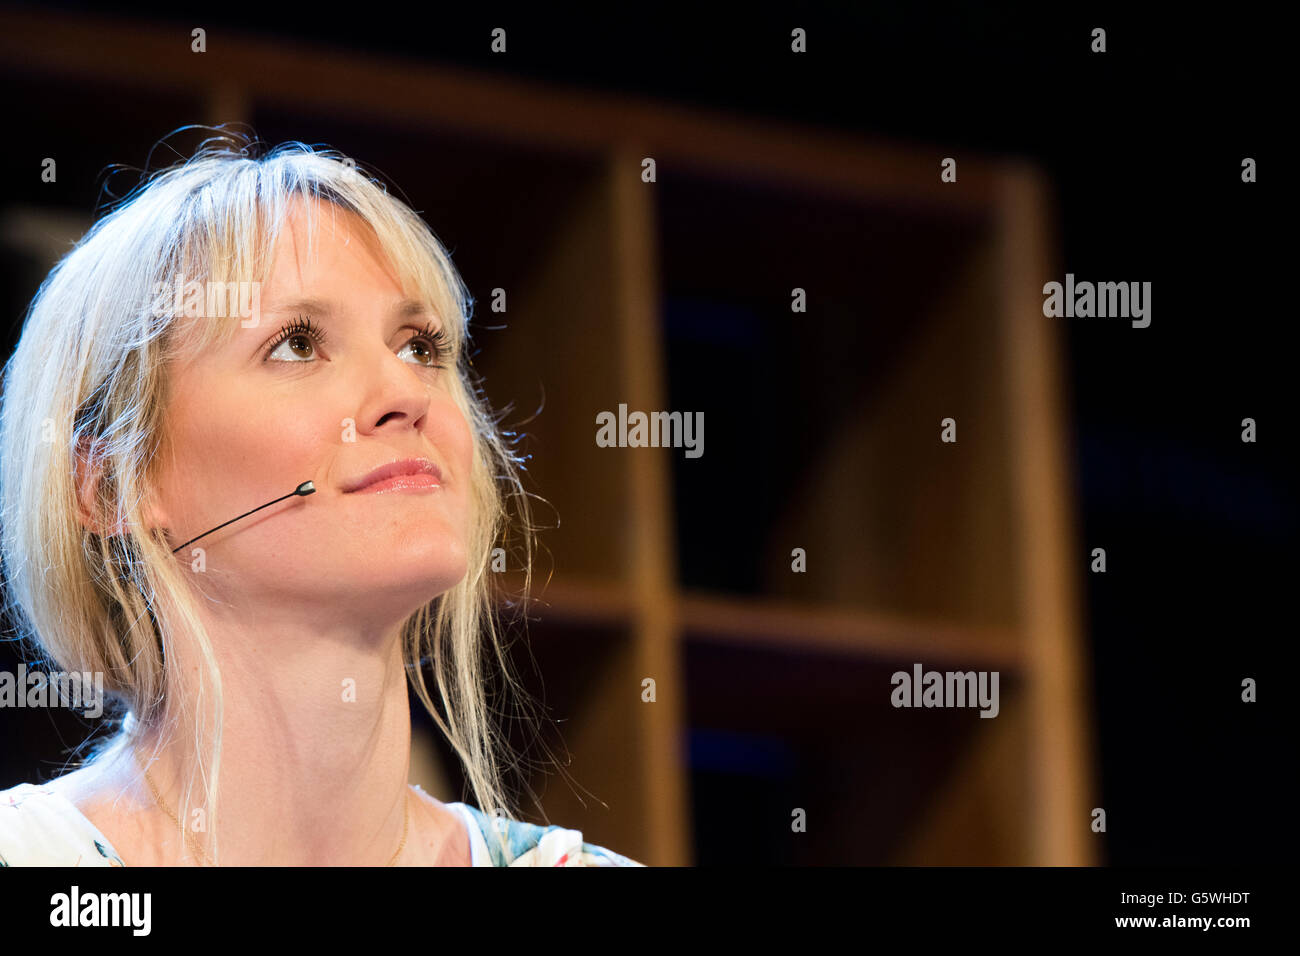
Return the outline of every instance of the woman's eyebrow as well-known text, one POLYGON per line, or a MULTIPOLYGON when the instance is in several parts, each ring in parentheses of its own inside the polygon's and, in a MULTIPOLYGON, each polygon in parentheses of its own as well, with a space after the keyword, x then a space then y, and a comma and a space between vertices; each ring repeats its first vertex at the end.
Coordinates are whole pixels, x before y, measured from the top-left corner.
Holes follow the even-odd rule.
MULTIPOLYGON (((308 297, 270 306, 263 311, 271 314, 288 313, 306 313, 324 317, 333 316, 336 311, 335 305, 327 300, 314 297, 308 297)), ((423 302, 413 299, 404 299, 396 304, 390 312, 393 316, 402 318, 432 313, 423 302)))

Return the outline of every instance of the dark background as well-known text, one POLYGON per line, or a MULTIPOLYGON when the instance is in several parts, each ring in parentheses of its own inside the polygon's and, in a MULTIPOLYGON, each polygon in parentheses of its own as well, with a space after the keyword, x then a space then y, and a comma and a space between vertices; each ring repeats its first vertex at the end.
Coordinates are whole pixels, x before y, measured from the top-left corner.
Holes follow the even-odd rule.
MULTIPOLYGON (((1297 516, 1282 452, 1293 443, 1292 419, 1280 401, 1291 360, 1281 258, 1283 157, 1275 143, 1294 112, 1279 94, 1281 28, 1253 7, 1218 10, 1198 21, 1088 7, 1078 12, 993 11, 969 5, 891 6, 866 10, 850 3, 746 4, 742 14, 631 5, 626 14, 422 13, 420 8, 345 16, 294 6, 289 13, 216 9, 179 18, 173 6, 120 8, 157 22, 177 20, 318 41, 536 78, 838 128, 869 136, 1031 157, 1055 184, 1065 266, 1080 279, 1150 280, 1154 285, 1151 328, 1131 331, 1127 322, 1065 322, 1081 547, 1106 547, 1107 574, 1079 574, 1086 598, 1085 634, 1092 659, 1101 805, 1108 808, 1108 864, 1252 863, 1271 859, 1277 849, 1284 797, 1278 675, 1293 623, 1282 606, 1297 516), (806 26, 816 57, 777 60, 761 53, 762 43, 785 45, 792 25, 806 26), (509 59, 490 57, 481 38, 494 24, 510 27, 509 59), (1237 702, 1242 676, 1258 679, 1261 702, 1248 708, 1237 702), (1259 183, 1242 185, 1239 166, 1245 155, 1258 160, 1259 183), (1106 27, 1109 53, 1089 54, 1089 30, 1106 27), (1243 417, 1258 421, 1258 443, 1239 441, 1243 417)), ((9 354, 27 300, 0 301, 9 354)), ((107 117, 78 117, 69 138, 94 137, 107 117)), ((5 203, 38 187, 5 171, 5 203)), ((6 739, 1 763, 23 763, 27 743, 6 739)), ((109 12, 121 5, 48 3, 41 8, 109 12)), ((82 209, 103 200, 89 172, 82 209)), ((3 285, 12 294, 31 280, 10 274, 3 285)))

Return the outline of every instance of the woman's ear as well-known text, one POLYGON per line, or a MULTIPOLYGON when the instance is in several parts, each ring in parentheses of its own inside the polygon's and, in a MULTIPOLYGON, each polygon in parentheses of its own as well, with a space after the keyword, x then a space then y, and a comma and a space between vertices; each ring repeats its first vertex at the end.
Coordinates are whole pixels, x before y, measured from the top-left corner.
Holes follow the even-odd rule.
MULTIPOLYGON (((124 534, 125 530, 121 523, 110 524, 99 501, 100 484, 103 480, 106 460, 104 439, 82 436, 78 442, 76 458, 74 464, 74 480, 77 492, 79 521, 84 527, 101 536, 110 537, 124 534)), ((165 518, 150 499, 145 505, 144 512, 147 527, 166 526, 165 518)))
POLYGON ((78 503, 78 517, 81 524, 95 534, 104 535, 105 530, 98 502, 98 492, 103 473, 102 440, 83 435, 78 440, 74 464, 74 479, 78 503))

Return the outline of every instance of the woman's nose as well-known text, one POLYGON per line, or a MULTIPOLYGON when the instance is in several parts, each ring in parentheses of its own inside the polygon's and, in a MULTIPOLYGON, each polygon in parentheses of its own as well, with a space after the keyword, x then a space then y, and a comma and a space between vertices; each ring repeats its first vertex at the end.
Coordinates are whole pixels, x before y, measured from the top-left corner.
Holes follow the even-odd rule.
POLYGON ((422 378, 419 370, 390 351, 382 350, 377 357, 367 361, 362 390, 363 399, 357 422, 359 428, 370 429, 386 427, 399 422, 418 429, 422 425, 431 402, 431 384, 422 378))

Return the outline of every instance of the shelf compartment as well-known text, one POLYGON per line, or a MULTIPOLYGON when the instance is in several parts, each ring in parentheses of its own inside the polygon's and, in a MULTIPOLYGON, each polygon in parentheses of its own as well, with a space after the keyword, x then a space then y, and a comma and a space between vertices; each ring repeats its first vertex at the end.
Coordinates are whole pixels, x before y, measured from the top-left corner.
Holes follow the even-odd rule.
POLYGON ((660 186, 658 209, 670 409, 705 413, 705 452, 699 458, 671 450, 682 587, 926 616, 1004 627, 1014 624, 1012 511, 1006 469, 1008 441, 996 331, 995 234, 987 218, 958 207, 945 213, 882 195, 876 203, 835 202, 811 187, 803 192, 678 175, 660 186), (957 443, 940 442, 940 421, 949 416, 957 421, 957 443), (791 313, 791 289, 807 292, 808 313, 791 313), (791 571, 792 549, 806 549, 807 572, 791 571))
MULTIPOLYGON (((891 673, 911 667, 865 657, 721 643, 690 637, 683 648, 690 701, 683 745, 688 755, 698 865, 738 863, 774 865, 885 865, 918 863, 992 865, 1025 862, 1028 823, 987 805, 993 799, 1024 807, 1024 739, 1020 682, 1013 673, 999 674, 999 715, 982 719, 977 708, 893 708, 891 673), (791 831, 794 808, 807 812, 807 833, 791 831), (964 829, 959 839, 935 840, 934 833, 964 829), (982 808, 992 814, 980 824, 982 808)), ((979 669, 952 667, 918 656, 925 669, 979 669)))

